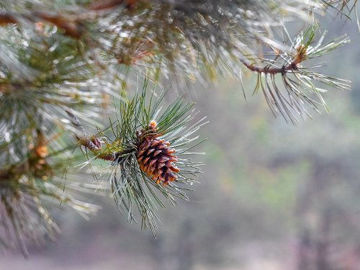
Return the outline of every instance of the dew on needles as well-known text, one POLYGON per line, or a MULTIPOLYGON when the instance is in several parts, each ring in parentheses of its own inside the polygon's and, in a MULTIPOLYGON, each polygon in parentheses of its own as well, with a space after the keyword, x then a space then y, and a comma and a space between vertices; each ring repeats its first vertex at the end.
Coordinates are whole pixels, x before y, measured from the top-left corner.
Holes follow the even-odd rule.
POLYGON ((132 98, 121 100, 116 121, 112 121, 110 127, 97 135, 107 137, 106 143, 102 143, 99 139, 93 136, 78 136, 79 143, 99 159, 110 161, 112 165, 111 173, 109 181, 114 199, 121 210, 126 212, 130 222, 140 219, 142 228, 149 228, 155 232, 157 225, 157 219, 156 208, 165 207, 167 202, 171 204, 176 203, 176 199, 188 199, 186 191, 193 185, 197 178, 202 164, 193 160, 198 153, 191 151, 202 142, 197 133, 206 122, 204 117, 196 120, 197 114, 192 105, 180 98, 175 101, 164 109, 164 94, 147 94, 148 89, 136 94, 132 98))
POLYGON ((317 19, 335 10, 337 14, 351 15, 357 1, 331 0, 255 0, 251 1, 237 0, 176 0, 96 0, 74 1, 28 0, 1 0, 0 5, 0 236, 0 246, 18 249, 27 255, 26 242, 40 242, 47 237, 55 238, 58 228, 47 207, 47 201, 73 208, 82 215, 95 212, 97 207, 78 198, 80 194, 100 190, 104 193, 110 192, 119 207, 130 221, 139 221, 144 228, 156 229, 158 208, 175 203, 177 199, 188 199, 187 192, 197 180, 201 165, 194 150, 201 142, 198 131, 206 122, 205 118, 199 118, 192 104, 181 98, 167 103, 163 94, 155 93, 149 83, 190 96, 189 91, 195 86, 207 86, 218 78, 231 76, 239 81, 244 94, 252 89, 244 86, 242 76, 246 73, 255 74, 256 84, 253 92, 263 96, 274 114, 292 122, 310 115, 310 110, 318 111, 326 105, 323 95, 328 89, 350 89, 349 81, 322 73, 322 69, 312 65, 322 57, 348 42, 347 37, 326 42, 317 19), (83 176, 88 180, 88 171, 81 170, 89 164, 94 167, 95 174, 106 170, 108 177, 107 185, 77 181, 83 176), (298 31, 288 32, 287 25, 294 20, 305 26, 298 31), (84 163, 84 156, 79 154, 79 144, 89 160, 84 163), (108 165, 99 166, 99 160, 108 165))

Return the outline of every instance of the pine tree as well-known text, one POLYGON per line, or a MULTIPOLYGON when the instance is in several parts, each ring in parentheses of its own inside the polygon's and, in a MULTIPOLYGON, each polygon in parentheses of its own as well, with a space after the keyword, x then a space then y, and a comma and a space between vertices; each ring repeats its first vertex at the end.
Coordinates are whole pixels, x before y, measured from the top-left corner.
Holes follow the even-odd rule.
POLYGON ((157 209, 176 202, 177 198, 188 199, 186 193, 196 180, 201 164, 193 150, 201 141, 197 133, 206 120, 198 115, 192 104, 183 97, 169 103, 166 94, 176 93, 187 94, 195 81, 205 85, 224 75, 237 78, 245 97, 249 91, 242 79, 245 73, 255 74, 256 81, 253 93, 261 92, 274 116, 281 115, 286 121, 295 122, 326 106, 322 95, 330 88, 350 89, 349 81, 323 74, 317 65, 320 58, 349 41, 347 36, 328 42, 318 20, 322 16, 334 12, 346 17, 351 16, 357 1, 343 0, 273 0, 269 1, 225 0, 107 0, 101 1, 79 0, 32 0, 1 0, 0 5, 0 229, 0 246, 19 249, 26 255, 26 242, 32 241, 38 242, 48 237, 55 237, 59 230, 47 209, 50 204, 70 206, 84 216, 94 213, 98 207, 77 198, 89 192, 109 193, 131 222, 140 219, 142 227, 156 230, 157 209), (96 171, 104 181, 80 181, 82 175, 92 174, 96 171), (287 27, 291 21, 302 23, 300 31, 288 31, 287 27))

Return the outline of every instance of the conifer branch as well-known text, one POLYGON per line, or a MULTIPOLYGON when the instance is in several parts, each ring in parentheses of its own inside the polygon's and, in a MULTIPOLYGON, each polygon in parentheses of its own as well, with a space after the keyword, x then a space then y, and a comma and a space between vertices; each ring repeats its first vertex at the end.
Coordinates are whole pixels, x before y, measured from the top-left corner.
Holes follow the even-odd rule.
POLYGON ((121 154, 121 152, 111 153, 105 152, 100 143, 99 139, 94 136, 93 135, 91 139, 83 136, 84 137, 77 137, 79 144, 83 146, 87 149, 91 151, 96 157, 97 158, 102 159, 108 161, 114 161, 116 160, 116 156, 121 154))
POLYGON ((316 28, 312 27, 298 35, 295 42, 288 52, 284 51, 279 53, 278 50, 274 59, 265 59, 260 62, 265 62, 264 66, 255 65, 250 63, 243 59, 239 60, 251 71, 257 73, 257 81, 254 92, 260 90, 263 94, 272 112, 275 116, 279 114, 286 120, 295 123, 298 117, 305 115, 310 116, 310 114, 307 110, 306 105, 317 111, 320 105, 325 106, 325 102, 321 94, 326 91, 316 84, 323 84, 335 88, 346 90, 350 89, 350 81, 339 79, 318 73, 304 66, 306 61, 319 57, 349 42, 346 37, 323 45, 325 35, 321 36, 316 44, 315 35, 316 28), (281 75, 282 86, 280 86, 276 78, 281 75), (282 88, 285 88, 283 93, 282 88))
POLYGON ((17 23, 17 21, 14 16, 13 16, 9 14, 4 12, 0 12, 0 26, 8 25, 9 24, 13 24, 17 23))
MULTIPOLYGON (((163 95, 149 94, 144 90, 132 98, 120 102, 118 120, 112 123, 108 129, 103 131, 96 136, 76 136, 79 144, 87 149, 97 158, 112 162, 112 169, 110 183, 114 198, 119 207, 126 212, 130 222, 137 220, 136 216, 140 215, 142 228, 149 228, 155 232, 157 223, 156 206, 164 207, 165 205, 159 197, 161 195, 171 203, 175 203, 175 198, 187 199, 185 192, 187 184, 191 186, 200 172, 199 168, 200 164, 193 161, 188 157, 197 154, 189 150, 200 143, 198 136, 194 135, 205 122, 203 118, 188 127, 186 125, 193 117, 191 107, 180 99, 168 106, 167 110, 161 110, 161 105, 163 101, 163 95), (99 135, 107 140, 99 139, 99 135)), ((78 121, 74 118, 75 126, 78 121)))
POLYGON ((15 243, 25 254, 27 239, 36 240, 35 233, 26 223, 52 236, 58 229, 43 205, 44 198, 66 203, 82 213, 91 213, 96 207, 79 201, 63 191, 59 177, 65 169, 74 167, 75 157, 69 150, 75 147, 68 142, 74 136, 80 146, 96 158, 108 161, 111 169, 109 182, 115 202, 128 215, 130 222, 140 218, 142 226, 155 230, 157 209, 165 205, 163 200, 174 204, 176 198, 187 199, 186 191, 200 172, 200 164, 188 157, 196 154, 191 150, 201 142, 196 134, 205 121, 201 119, 193 123, 194 113, 191 105, 180 99, 166 107, 162 95, 158 96, 147 88, 149 80, 160 83, 167 79, 178 88, 187 87, 194 79, 204 84, 221 76, 231 76, 240 79, 244 69, 256 75, 255 91, 263 94, 272 112, 292 122, 325 104, 322 94, 329 88, 350 89, 349 81, 325 75, 312 66, 317 59, 348 42, 347 37, 325 43, 323 35, 316 41, 315 34, 320 31, 311 26, 297 35, 291 35, 286 28, 288 21, 299 20, 307 25, 333 9, 340 14, 351 16, 357 1, 333 0, 299 0, 249 1, 207 0, 203 1, 183 0, 121 0, 89 1, 85 4, 74 4, 79 1, 57 1, 56 9, 52 0, 26 1, 2 0, 0 4, 0 134, 0 210, 1 226, 10 228, 9 241, 0 237, 0 243, 15 243), (146 77, 144 89, 127 100, 126 90, 138 87, 139 77, 146 77), (111 120, 109 128, 103 130, 104 110, 107 116, 116 111, 117 117, 111 120), (102 130, 94 136, 87 136, 83 126, 91 130, 102 130), (110 99, 120 106, 115 110, 108 105, 110 99))
MULTIPOLYGON (((94 1, 86 8, 90 9, 88 10, 101 11, 109 9, 112 9, 121 5, 125 5, 125 7, 129 8, 133 6, 138 0, 107 0, 103 1, 94 1)), ((140 0, 143 1, 145 0, 140 0)))
MULTIPOLYGON (((16 247, 21 250, 25 257, 29 254, 26 247, 28 240, 40 242, 45 237, 49 237, 53 239, 59 233, 59 229, 44 206, 44 199, 50 199, 59 203, 63 203, 77 210, 83 215, 92 214, 97 210, 97 206, 87 203, 81 202, 65 191, 61 188, 61 184, 54 180, 55 175, 60 166, 52 163, 48 160, 56 154, 49 153, 49 142, 45 137, 42 131, 37 130, 36 140, 29 150, 24 161, 20 162, 0 168, 0 215, 1 219, 0 228, 0 233, 5 228, 7 231, 6 235, 0 234, 0 243, 5 241, 12 247, 16 247), (34 228, 38 228, 39 232, 34 231, 34 228)), ((68 189, 72 190, 69 185, 68 189)))

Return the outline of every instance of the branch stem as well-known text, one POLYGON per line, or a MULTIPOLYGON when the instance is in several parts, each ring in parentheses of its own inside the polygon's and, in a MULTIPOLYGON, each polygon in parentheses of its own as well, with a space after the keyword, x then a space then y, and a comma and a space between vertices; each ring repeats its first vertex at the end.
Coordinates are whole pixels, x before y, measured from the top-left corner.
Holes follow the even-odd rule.
POLYGON ((96 144, 95 142, 96 138, 93 138, 91 139, 83 136, 81 137, 76 136, 77 140, 78 140, 79 144, 83 146, 92 152, 97 158, 109 161, 115 161, 117 155, 116 154, 118 153, 108 153, 103 151, 100 145, 96 144))
POLYGON ((244 60, 241 60, 242 63, 250 70, 254 72, 266 74, 272 74, 270 75, 280 74, 284 75, 285 73, 293 71, 298 70, 298 65, 297 61, 293 61, 289 64, 287 65, 283 65, 281 68, 268 66, 261 67, 253 65, 255 64, 250 64, 244 60))

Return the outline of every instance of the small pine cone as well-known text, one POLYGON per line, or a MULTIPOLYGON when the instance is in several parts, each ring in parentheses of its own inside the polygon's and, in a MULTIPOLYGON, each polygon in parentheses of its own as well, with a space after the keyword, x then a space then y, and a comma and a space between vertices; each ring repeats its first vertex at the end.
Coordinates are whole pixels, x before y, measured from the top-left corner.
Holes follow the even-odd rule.
POLYGON ((169 182, 175 181, 177 178, 176 172, 177 174, 180 170, 173 163, 177 161, 177 157, 174 155, 175 151, 174 149, 170 148, 170 143, 162 139, 157 138, 161 135, 157 133, 157 125, 155 121, 151 121, 148 128, 142 130, 137 134, 138 138, 137 157, 138 162, 141 170, 158 184, 161 183, 165 186, 169 182))

